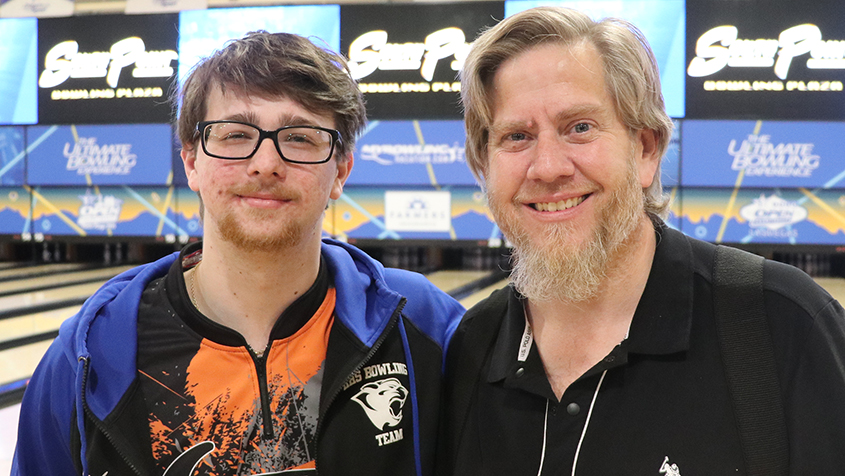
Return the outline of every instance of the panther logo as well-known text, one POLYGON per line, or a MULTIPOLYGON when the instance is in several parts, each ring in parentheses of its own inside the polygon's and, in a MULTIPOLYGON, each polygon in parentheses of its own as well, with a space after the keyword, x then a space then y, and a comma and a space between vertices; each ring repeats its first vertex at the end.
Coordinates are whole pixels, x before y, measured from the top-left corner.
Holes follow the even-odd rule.
POLYGON ((395 427, 402 421, 402 411, 408 392, 397 378, 389 378, 363 385, 358 393, 352 397, 364 410, 371 421, 379 430, 383 430, 387 427, 395 427))

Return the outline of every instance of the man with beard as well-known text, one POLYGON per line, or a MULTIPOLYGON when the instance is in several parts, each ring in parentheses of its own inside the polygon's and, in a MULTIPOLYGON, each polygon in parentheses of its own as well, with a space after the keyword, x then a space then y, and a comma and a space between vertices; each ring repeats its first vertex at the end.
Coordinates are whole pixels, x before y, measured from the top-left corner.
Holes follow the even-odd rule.
MULTIPOLYGON (((754 474, 746 460, 717 333, 713 273, 717 246, 692 239, 666 226, 662 220, 668 205, 660 186, 660 161, 671 135, 672 123, 665 113, 656 61, 642 33, 627 21, 608 19, 598 22, 570 9, 540 7, 511 16, 475 40, 461 74, 467 136, 467 162, 485 189, 493 216, 513 246, 511 284, 469 310, 456 333, 447 356, 447 395, 439 473, 443 475, 707 475, 754 474)), ((789 474, 844 474, 845 458, 839 448, 845 436, 845 319, 841 306, 806 275, 784 264, 759 261, 763 276, 760 300, 771 359, 763 359, 777 379, 772 397, 781 405, 788 449, 777 446, 769 455, 788 459, 789 474)), ((754 381, 763 371, 755 367, 744 376, 754 381)))
POLYGON ((462 313, 461 305, 416 273, 386 269, 355 247, 321 237, 324 212, 330 200, 339 198, 353 164, 354 143, 365 123, 364 102, 343 58, 293 34, 256 32, 229 44, 193 68, 176 100, 182 103, 177 125, 188 183, 202 198, 203 239, 170 256, 115 277, 86 302, 79 314, 66 323, 32 378, 22 404, 18 442, 12 475, 261 475, 278 474, 320 475, 431 475, 440 402, 443 350, 462 313))

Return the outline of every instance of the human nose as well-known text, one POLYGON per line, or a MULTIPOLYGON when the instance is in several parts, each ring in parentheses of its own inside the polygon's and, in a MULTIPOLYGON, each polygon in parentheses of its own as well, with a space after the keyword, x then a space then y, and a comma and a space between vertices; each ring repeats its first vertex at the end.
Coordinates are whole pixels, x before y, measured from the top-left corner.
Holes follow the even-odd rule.
POLYGON ((529 166, 527 176, 528 179, 546 182, 553 182, 563 177, 569 177, 575 173, 575 165, 572 157, 570 148, 557 134, 549 133, 539 136, 536 142, 534 155, 529 166))
POLYGON ((265 137, 259 144, 258 148, 255 153, 248 161, 248 170, 250 174, 284 176, 288 164, 283 160, 275 145, 273 137, 265 137))

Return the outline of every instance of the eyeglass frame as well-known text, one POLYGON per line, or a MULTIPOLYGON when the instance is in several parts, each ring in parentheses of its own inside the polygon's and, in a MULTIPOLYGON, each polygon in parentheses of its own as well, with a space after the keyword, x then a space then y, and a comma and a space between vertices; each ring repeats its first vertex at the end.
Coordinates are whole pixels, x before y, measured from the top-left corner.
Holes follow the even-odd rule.
POLYGON ((204 121, 196 123, 196 133, 200 136, 199 138, 203 152, 208 156, 225 160, 244 160, 252 158, 256 153, 264 140, 268 138, 272 139, 274 146, 282 160, 286 162, 300 164, 324 164, 331 160, 334 154, 335 149, 338 143, 342 143, 342 138, 339 130, 310 125, 296 125, 284 126, 278 129, 271 131, 264 130, 257 126, 251 123, 241 121, 229 120, 215 120, 213 121, 204 121), (203 131, 210 125, 219 123, 238 124, 249 126, 254 128, 259 132, 259 136, 253 151, 248 156, 236 158, 220 156, 208 152, 206 144, 206 139, 203 131), (278 134, 283 131, 289 129, 300 129, 302 128, 313 129, 328 133, 332 139, 331 146, 328 157, 320 161, 300 161, 287 158, 282 152, 278 140, 278 134))

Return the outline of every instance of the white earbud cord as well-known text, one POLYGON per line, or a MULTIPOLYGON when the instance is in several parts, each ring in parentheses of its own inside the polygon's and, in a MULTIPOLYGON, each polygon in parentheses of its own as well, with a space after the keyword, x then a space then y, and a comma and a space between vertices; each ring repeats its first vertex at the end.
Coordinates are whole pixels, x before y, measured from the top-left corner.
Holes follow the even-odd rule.
POLYGON ((575 476, 578 459, 580 452, 590 421, 591 417, 598 394, 606 374, 608 370, 604 370, 597 385, 593 398, 590 405, 585 423, 577 447, 572 467, 571 475, 575 476))
MULTIPOLYGON (((597 397, 607 371, 606 369, 602 374, 598 383, 591 402, 583 430, 577 446, 572 468, 571 475, 575 476, 577 463, 581 447, 583 443, 597 397)), ((549 401, 547 398, 544 423, 543 440, 538 476, 542 475, 547 444, 547 431, 548 419, 549 401)))

